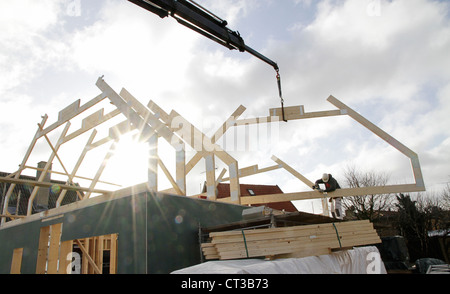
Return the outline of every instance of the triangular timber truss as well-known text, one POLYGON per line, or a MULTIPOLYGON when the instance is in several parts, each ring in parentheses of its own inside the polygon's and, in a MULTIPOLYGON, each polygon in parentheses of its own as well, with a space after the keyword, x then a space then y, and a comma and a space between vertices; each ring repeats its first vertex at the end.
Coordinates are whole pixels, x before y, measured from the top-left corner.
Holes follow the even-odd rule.
MULTIPOLYGON (((145 107, 124 88, 118 94, 100 77, 95 83, 102 93, 80 107, 80 99, 60 111, 56 122, 49 126, 45 127, 48 116, 43 116, 35 135, 17 171, 5 177, 0 177, 0 182, 12 183, 5 196, 1 220, 3 225, 7 218, 21 218, 31 215, 34 200, 40 187, 48 187, 52 184, 44 181, 45 175, 50 172, 57 173, 49 169, 55 157, 65 171, 59 173, 67 176, 66 185, 60 185, 61 193, 56 203, 56 207, 60 206, 67 191, 72 190, 77 191, 80 202, 89 199, 92 193, 107 195, 111 195, 115 192, 95 188, 109 159, 112 155, 121 135, 137 129, 141 140, 149 143, 147 190, 158 192, 158 165, 172 185, 171 193, 186 196, 186 176, 201 159, 205 158, 206 180, 206 192, 203 196, 208 199, 246 205, 312 199, 323 199, 323 194, 314 190, 302 192, 245 197, 240 197, 239 178, 283 168, 310 188, 313 183, 286 163, 274 156, 272 158, 276 164, 262 169, 255 165, 239 169, 237 160, 215 143, 232 127, 255 124, 266 124, 282 121, 282 108, 269 109, 269 116, 249 119, 238 119, 246 109, 241 104, 211 137, 205 135, 174 110, 168 113, 163 110, 152 100, 145 107), (87 153, 91 150, 107 143, 111 145, 95 175, 89 187, 74 185, 73 178, 87 178, 78 176, 77 172, 87 153), (19 179, 23 170, 30 167, 26 165, 37 141, 43 137, 51 147, 52 152, 39 178, 35 181, 19 179), (63 144, 91 130, 92 132, 71 173, 67 170, 57 152, 63 144), (16 184, 27 184, 33 186, 28 202, 27 215, 11 215, 8 211, 8 203, 16 184), (71 120, 106 98, 117 108, 105 115, 103 108, 84 118, 80 129, 68 134, 71 124, 71 120), (170 144, 175 151, 176 163, 176 173, 173 177, 158 155, 158 138, 162 138, 170 144), (109 129, 109 135, 94 142, 97 132, 96 127, 120 114, 125 115, 125 120, 109 129), (230 181, 230 194, 228 198, 217 199, 216 190, 217 183, 230 181), (229 177, 223 178, 228 169, 223 169, 217 178, 215 174, 215 158, 220 159, 228 168, 229 177), (48 134, 63 125, 64 128, 56 144, 52 146, 48 134), (196 151, 195 155, 186 163, 186 143, 196 151)), ((289 121, 314 118, 347 115, 387 142, 410 159, 415 180, 414 184, 391 185, 357 188, 347 188, 328 193, 328 197, 344 197, 377 194, 404 193, 426 191, 417 154, 343 103, 331 95, 327 100, 338 109, 306 113, 303 106, 284 107, 285 118, 289 121)), ((324 200, 324 212, 327 212, 327 204, 324 200)))

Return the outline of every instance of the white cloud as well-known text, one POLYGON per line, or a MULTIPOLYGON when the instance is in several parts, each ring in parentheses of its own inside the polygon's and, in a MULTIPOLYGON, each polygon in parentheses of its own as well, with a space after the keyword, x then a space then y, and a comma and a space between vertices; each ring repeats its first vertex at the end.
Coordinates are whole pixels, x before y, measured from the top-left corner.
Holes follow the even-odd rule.
POLYGON ((41 35, 58 22, 58 15, 60 11, 60 1, 24 1, 4 1, 0 2, 0 44, 0 73, 2 77, 0 84, 0 94, 17 86, 25 82, 35 76, 35 72, 41 70, 42 59, 46 59, 47 54, 51 54, 52 48, 48 44, 48 40, 41 35))
POLYGON ((207 0, 203 1, 198 1, 198 3, 222 19, 228 21, 228 27, 233 27, 242 19, 246 17, 251 10, 261 4, 262 0, 232 0, 216 1, 207 0))
POLYGON ((21 43, 26 44, 34 37, 41 32, 45 31, 48 27, 54 24, 58 21, 58 14, 60 11, 60 1, 48 0, 37 1, 27 0, 21 0, 19 1, 4 1, 0 2, 0 26, 2 33, 0 36, 0 42, 13 41, 13 45, 16 45, 21 42, 21 43), (20 42, 18 38, 17 38, 20 34, 20 42))
MULTIPOLYGON (((449 137, 447 129, 436 126, 450 125, 450 116, 444 116, 448 108, 443 89, 447 88, 450 82, 449 61, 450 44, 449 21, 446 12, 450 8, 447 2, 417 0, 413 1, 380 1, 380 16, 367 15, 367 1, 321 1, 317 7, 317 16, 309 26, 291 26, 292 41, 273 40, 269 55, 278 57, 280 68, 284 74, 285 100, 289 105, 304 104, 307 109, 327 109, 331 106, 324 101, 330 93, 355 109, 419 154, 423 167, 433 163, 428 159, 430 140, 449 137)), ((353 160, 359 165, 388 171, 394 181, 412 181, 408 159, 378 138, 372 139, 369 131, 363 136, 364 131, 358 131, 358 136, 352 136, 359 127, 345 124, 335 129, 338 142, 346 141, 347 154, 329 147, 333 143, 321 137, 296 130, 296 126, 304 122, 288 122, 295 138, 302 138, 302 143, 287 139, 283 147, 292 157, 290 162, 301 162, 294 155, 298 149, 306 145, 310 156, 317 156, 312 143, 308 145, 308 138, 314 138, 315 147, 325 153, 332 149, 338 157, 327 159, 318 164, 306 159, 309 166, 317 165, 312 174, 320 174, 324 168, 337 171, 348 162, 353 160)), ((433 167, 423 168, 426 182, 434 182, 433 167)), ((448 162, 442 146, 432 152, 435 159, 439 151, 442 162, 448 162)), ((440 171, 449 169, 439 163, 440 171)), ((319 129, 321 123, 314 121, 319 129)))
POLYGON ((125 2, 110 1, 108 5, 104 5, 100 14, 101 18, 91 26, 81 29, 76 32, 72 41, 73 55, 73 61, 82 69, 91 73, 104 74, 111 73, 124 83, 138 77, 140 83, 158 84, 160 88, 179 90, 184 86, 183 77, 192 55, 191 49, 198 37, 193 32, 170 23, 170 19, 161 19, 135 5, 125 2))
POLYGON ((293 0, 296 5, 301 4, 301 5, 310 6, 312 1, 313 0, 293 0))
POLYGON ((46 110, 52 110, 52 99, 46 99, 47 105, 41 105, 33 95, 37 89, 27 89, 31 81, 42 73, 48 65, 52 63, 59 56, 57 52, 61 49, 55 41, 43 36, 58 24, 61 10, 61 1, 23 1, 0 1, 0 8, 0 68, 0 97, 0 128, 4 130, 0 146, 2 153, 9 155, 2 158, 2 170, 13 171, 21 161, 24 154, 34 135, 36 123, 41 121, 40 115, 44 115, 46 110))
MULTIPOLYGON (((280 107, 274 72, 270 67, 248 54, 228 50, 203 38, 170 18, 162 19, 127 1, 105 1, 88 24, 75 27, 69 32, 59 26, 67 20, 66 1, 4 1, 0 3, 0 75, 1 108, 15 111, 1 110, 0 125, 19 133, 26 129, 30 131, 23 144, 27 145, 34 131, 32 127, 44 110, 53 116, 73 100, 71 95, 83 93, 75 82, 93 77, 91 83, 82 86, 94 93, 98 92, 94 85, 96 77, 104 74, 106 81, 119 91, 122 85, 145 104, 151 98, 168 111, 175 109, 198 127, 215 130, 241 103, 248 108, 243 117, 266 116, 269 108, 280 107), (44 74, 51 76, 68 75, 68 87, 53 94, 40 107, 26 113, 31 118, 20 126, 11 126, 12 113, 23 111, 23 105, 36 106, 35 90, 46 92, 45 85, 27 91, 26 86, 44 74)), ((299 20, 286 21, 285 33, 289 33, 289 39, 282 34, 260 41, 266 48, 254 48, 277 62, 281 69, 285 106, 304 104, 306 111, 335 109, 325 99, 331 94, 355 109, 419 154, 426 179, 431 182, 437 174, 450 173, 445 163, 450 159, 447 153, 449 130, 442 126, 449 125, 450 36, 447 2, 416 0, 380 1, 379 16, 368 15, 367 5, 375 1, 324 1, 294 0, 298 9, 316 5, 316 14, 311 23, 296 24, 299 20)), ((269 163, 271 152, 313 179, 328 170, 339 175, 340 169, 349 161, 390 171, 396 178, 409 180, 409 169, 405 170, 403 157, 367 132, 345 119, 324 118, 281 123, 279 143, 270 147, 270 151, 259 150, 250 156, 240 156, 248 164, 269 163)), ((200 3, 230 23, 229 28, 238 29, 245 18, 255 17, 254 9, 282 9, 278 2, 253 0, 205 1, 200 3)), ((286 180, 286 192, 297 187, 288 174, 275 180, 286 180)), ((250 33, 246 40, 254 38, 261 27, 247 28, 250 33)), ((89 13, 89 9, 83 1, 82 13, 89 13)), ((267 18, 268 22, 280 22, 267 18)))
POLYGON ((448 66, 441 66, 449 62, 446 53, 449 45, 448 20, 445 16, 445 7, 449 4, 423 1, 381 1, 381 14, 378 18, 368 16, 365 8, 367 1, 351 0, 335 4, 331 1, 320 2, 316 18, 310 25, 294 34, 293 43, 282 44, 285 46, 274 43, 271 52, 281 57, 281 69, 296 69, 296 71, 289 70, 288 74, 298 81, 295 91, 315 96, 312 100, 325 96, 331 92, 352 101, 361 101, 382 96, 396 100, 405 98, 397 89, 401 87, 421 86, 430 80, 443 75, 449 76, 448 66))

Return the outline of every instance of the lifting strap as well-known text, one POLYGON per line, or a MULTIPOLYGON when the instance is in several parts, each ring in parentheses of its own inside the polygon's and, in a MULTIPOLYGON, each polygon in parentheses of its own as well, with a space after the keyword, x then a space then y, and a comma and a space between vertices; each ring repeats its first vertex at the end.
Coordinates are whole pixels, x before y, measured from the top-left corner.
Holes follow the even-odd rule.
POLYGON ((281 78, 279 73, 279 69, 277 67, 276 72, 277 73, 276 75, 277 83, 278 87, 279 95, 281 102, 282 118, 284 122, 287 122, 286 117, 285 119, 284 106, 284 100, 282 96, 281 83, 281 78))

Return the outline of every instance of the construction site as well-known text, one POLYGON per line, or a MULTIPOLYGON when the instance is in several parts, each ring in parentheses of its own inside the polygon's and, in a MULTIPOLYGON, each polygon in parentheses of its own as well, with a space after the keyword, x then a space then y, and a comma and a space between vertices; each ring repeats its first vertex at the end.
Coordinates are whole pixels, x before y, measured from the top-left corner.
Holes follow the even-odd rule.
MULTIPOLYGON (((76 100, 60 111, 43 116, 17 170, 0 172, 1 214, 0 241, 0 273, 5 274, 229 274, 251 273, 274 274, 318 273, 365 274, 388 274, 380 253, 382 239, 374 224, 367 220, 344 220, 332 200, 375 194, 389 194, 423 192, 425 188, 418 154, 371 122, 344 102, 346 97, 324 97, 331 107, 320 111, 308 112, 308 105, 285 106, 281 91, 281 83, 277 65, 248 46, 207 11, 190 1, 130 1, 162 17, 173 16, 181 23, 231 48, 250 53, 273 66, 276 71, 281 107, 268 109, 258 117, 241 119, 246 107, 239 104, 213 136, 208 136, 174 109, 164 109, 153 100, 143 103, 125 88, 117 89, 109 84, 103 75, 93 82, 99 95, 76 100), (243 166, 219 144, 220 139, 236 129, 256 125, 268 127, 277 123, 301 124, 306 119, 347 117, 393 147, 410 161, 414 183, 328 190, 313 179, 309 179, 275 154, 271 157, 273 165, 260 167, 256 157, 254 165, 243 166), (130 135, 147 147, 147 158, 141 158, 147 166, 147 181, 128 187, 120 187, 105 180, 102 175, 120 141, 130 135), (269 175, 274 170, 282 170, 309 190, 285 193, 279 188, 276 177, 265 185, 241 184, 243 178, 263 173, 269 175), (189 181, 189 174, 196 165, 202 165, 204 183, 201 193, 188 194, 188 185, 199 185, 189 181), (321 200, 323 213, 317 214, 298 211, 291 201, 321 200), (95 151, 100 162, 93 177, 79 174, 81 167, 89 163, 89 155, 95 151), (69 170, 59 149, 76 141, 78 145, 70 157, 75 163, 69 170), (37 147, 44 144, 49 152, 37 166, 29 161, 37 147), (161 189, 158 184, 162 178, 170 183, 171 189, 161 189), (170 166, 163 159, 162 153, 171 155, 170 166), (227 167, 219 171, 215 167, 219 161, 227 167), (25 171, 36 172, 36 176, 23 175, 25 171), (219 33, 226 28, 227 40, 219 33)), ((324 175, 323 185, 330 181, 324 175)))

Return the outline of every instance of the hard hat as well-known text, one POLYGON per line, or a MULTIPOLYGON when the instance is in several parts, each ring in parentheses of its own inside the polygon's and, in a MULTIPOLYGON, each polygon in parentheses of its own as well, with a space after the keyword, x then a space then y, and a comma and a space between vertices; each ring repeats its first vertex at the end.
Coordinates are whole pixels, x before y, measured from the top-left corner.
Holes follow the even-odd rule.
POLYGON ((324 173, 322 176, 323 183, 324 181, 325 183, 328 182, 329 178, 329 177, 328 173, 324 173))

